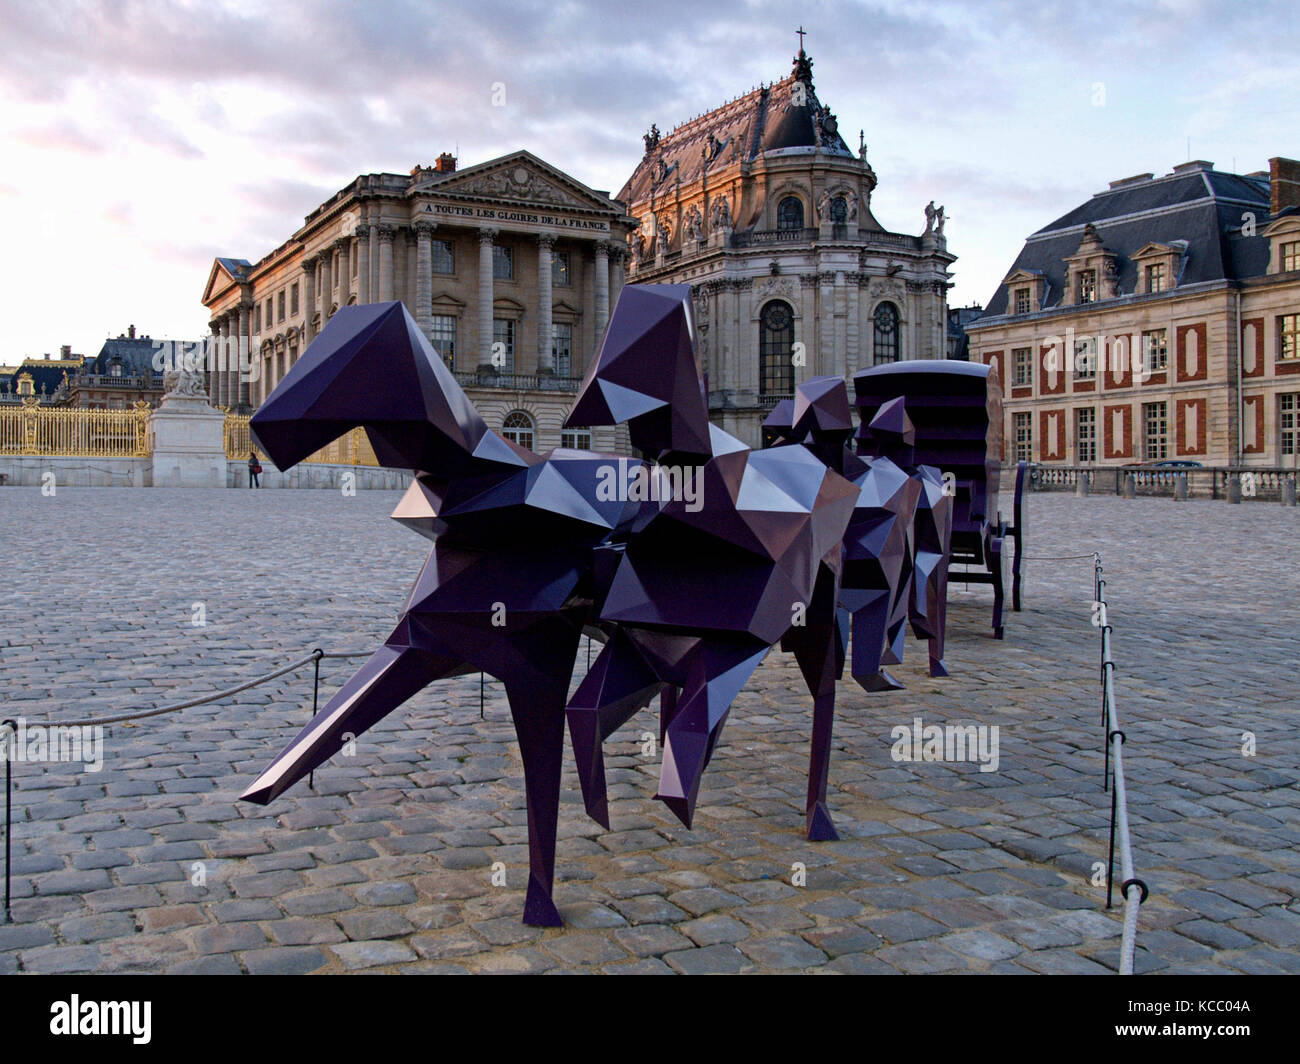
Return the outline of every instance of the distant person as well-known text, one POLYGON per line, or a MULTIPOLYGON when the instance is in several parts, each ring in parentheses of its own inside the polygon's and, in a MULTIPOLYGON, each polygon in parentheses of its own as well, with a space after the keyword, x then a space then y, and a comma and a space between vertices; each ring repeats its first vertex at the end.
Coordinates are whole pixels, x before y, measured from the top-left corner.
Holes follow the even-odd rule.
POLYGON ((249 488, 260 488, 260 482, 259 478, 262 471, 262 467, 255 451, 251 451, 248 460, 249 484, 249 488))

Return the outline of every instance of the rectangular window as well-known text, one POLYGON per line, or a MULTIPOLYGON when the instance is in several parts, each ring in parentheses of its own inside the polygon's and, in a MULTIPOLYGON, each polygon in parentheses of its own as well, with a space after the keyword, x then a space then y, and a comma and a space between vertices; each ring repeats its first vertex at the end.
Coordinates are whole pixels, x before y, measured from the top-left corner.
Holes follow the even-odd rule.
POLYGON ((1280 250, 1281 270, 1286 271, 1300 270, 1300 241, 1282 244, 1280 250))
POLYGON ((450 240, 434 239, 432 243, 432 270, 433 274, 450 275, 455 274, 455 262, 454 245, 450 240))
POLYGON ((1015 453, 1016 462, 1023 460, 1028 462, 1033 460, 1032 449, 1033 440, 1032 427, 1032 413, 1026 412, 1013 414, 1015 453))
POLYGON ((1143 331, 1142 336, 1142 365, 1144 373, 1164 372, 1168 367, 1168 341, 1166 329, 1143 331))
POLYGON ((1090 303, 1096 301, 1097 291, 1097 276, 1095 270, 1082 270, 1078 276, 1078 303, 1090 303))
POLYGON ((1032 348, 1028 347, 1012 349, 1013 366, 1014 370, 1013 387, 1025 387, 1032 386, 1032 348))
POLYGON ((299 286, 296 282, 291 286, 290 293, 290 312, 291 316, 297 316, 300 310, 299 297, 299 286))
POLYGON ((552 286, 562 286, 566 287, 571 285, 570 262, 570 256, 568 252, 562 251, 552 251, 552 286))
POLYGON ((1019 315, 1028 314, 1030 311, 1030 289, 1025 287, 1015 289, 1015 314, 1019 315))
POLYGON ((1300 394, 1288 393, 1279 396, 1280 454, 1284 456, 1294 456, 1300 453, 1300 431, 1297 418, 1300 411, 1300 394))
POLYGON ((1096 461, 1096 413, 1093 407, 1075 409, 1075 433, 1077 462, 1082 463, 1091 463, 1096 461))
POLYGON ((286 314, 286 294, 283 289, 278 293, 277 300, 278 316, 277 321, 283 324, 286 314))
POLYGON ((568 323, 552 323, 552 350, 555 375, 559 377, 571 377, 571 369, 572 324, 568 323))
POLYGON ((513 267, 513 248, 493 245, 493 273, 494 279, 512 280, 514 276, 513 267))
POLYGON ((1148 461, 1161 460, 1166 458, 1168 449, 1167 438, 1167 404, 1163 402, 1142 404, 1144 436, 1143 458, 1148 461))
POLYGON ((1074 364, 1074 377, 1079 380, 1088 380, 1095 379, 1096 373, 1096 359, 1097 349, 1095 336, 1075 341, 1074 364))
POLYGON ((1278 319, 1278 359, 1293 359, 1300 358, 1300 347, 1297 342, 1300 337, 1300 314, 1282 315, 1278 319))
POLYGON ((1158 293, 1165 290, 1165 265, 1161 263, 1147 265, 1145 269, 1146 289, 1147 293, 1158 293))
POLYGON ((260 333, 262 326, 261 304, 259 303, 254 307, 253 322, 253 333, 260 333))
POLYGON ((432 315, 432 331, 430 339, 433 346, 441 356, 448 367, 454 370, 455 366, 455 354, 457 334, 457 319, 450 315, 432 315))
POLYGON ((582 427, 562 428, 561 435, 561 447, 571 449, 590 450, 592 443, 591 429, 582 427))
POLYGON ((268 330, 271 328, 274 320, 273 311, 273 301, 272 297, 267 297, 265 304, 265 325, 268 330))
POLYGON ((500 373, 514 374, 514 359, 515 323, 514 319, 502 319, 498 318, 493 320, 493 363, 500 373))

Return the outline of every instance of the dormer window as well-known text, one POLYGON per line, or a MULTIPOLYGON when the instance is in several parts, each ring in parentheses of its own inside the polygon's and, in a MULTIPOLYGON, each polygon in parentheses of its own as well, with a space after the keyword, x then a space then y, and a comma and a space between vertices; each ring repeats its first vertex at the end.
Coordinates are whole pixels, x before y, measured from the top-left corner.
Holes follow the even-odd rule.
POLYGON ((1097 298, 1097 273, 1095 269, 1080 270, 1078 275, 1077 302, 1081 304, 1096 302, 1097 298))
POLYGON ((1030 313, 1031 302, 1030 301, 1030 289, 1027 287, 1021 287, 1014 290, 1014 306, 1016 315, 1022 315, 1030 313))
POLYGON ((19 375, 17 382, 17 394, 28 396, 34 395, 34 379, 27 373, 19 375))
POLYGON ((1300 270, 1300 241, 1283 243, 1280 247, 1280 256, 1281 270, 1285 272, 1300 270))
POLYGON ((1165 290, 1166 282, 1166 269, 1164 263, 1154 263, 1146 266, 1145 271, 1145 289, 1147 293, 1158 293, 1165 290))

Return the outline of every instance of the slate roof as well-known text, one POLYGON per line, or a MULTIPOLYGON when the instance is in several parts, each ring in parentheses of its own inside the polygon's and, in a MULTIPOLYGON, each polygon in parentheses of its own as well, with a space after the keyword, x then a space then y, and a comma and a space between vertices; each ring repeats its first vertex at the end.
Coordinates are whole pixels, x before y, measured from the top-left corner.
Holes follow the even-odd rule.
POLYGON ((38 397, 43 394, 52 395, 61 383, 65 373, 69 376, 75 375, 81 365, 80 360, 62 360, 28 359, 16 368, 5 367, 5 372, 0 377, 0 390, 16 395, 18 388, 18 378, 24 374, 29 374, 33 380, 34 392, 38 397))
POLYGON ((154 341, 147 336, 134 338, 122 337, 106 340, 97 355, 87 361, 85 372, 89 374, 109 375, 111 363, 115 360, 122 362, 122 376, 162 376, 162 370, 155 370, 152 364, 155 352, 154 341))
POLYGON ((767 152, 816 148, 824 152, 855 158, 838 131, 838 123, 831 111, 818 100, 812 81, 812 59, 801 49, 790 75, 768 86, 761 86, 660 136, 657 146, 650 148, 616 198, 629 205, 649 198, 652 189, 661 184, 691 183, 709 168, 719 168, 738 160, 752 161, 767 152), (805 106, 796 105, 797 85, 801 85, 805 106))
MULTIPOLYGON (((1215 172, 1210 163, 1186 164, 1165 177, 1137 181, 1100 192, 1030 236, 1008 272, 1020 269, 1041 273, 1047 283, 1045 309, 1059 305, 1066 279, 1066 258, 1077 253, 1086 223, 1094 225, 1105 249, 1118 255, 1120 296, 1134 294, 1138 281, 1138 267, 1130 256, 1151 242, 1171 245, 1184 240, 1187 245, 1177 285, 1240 279, 1266 273, 1269 241, 1259 234, 1270 219, 1268 177, 1215 172), (1255 214, 1256 236, 1244 237, 1240 235, 1244 211, 1255 214)), ((985 319, 1007 314, 1008 288, 1001 284, 986 304, 985 319)))

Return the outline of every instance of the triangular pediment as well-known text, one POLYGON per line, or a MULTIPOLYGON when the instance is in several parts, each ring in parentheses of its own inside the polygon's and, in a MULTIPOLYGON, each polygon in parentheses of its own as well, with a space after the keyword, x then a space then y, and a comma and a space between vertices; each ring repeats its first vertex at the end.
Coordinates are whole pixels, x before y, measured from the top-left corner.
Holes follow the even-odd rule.
POLYGON ((1003 284, 1030 283, 1042 282, 1043 276, 1041 271, 1018 268, 1009 273, 1004 280, 1003 284))
POLYGON ((506 156, 447 174, 436 174, 409 189, 408 196, 433 196, 441 198, 505 202, 535 209, 565 209, 596 213, 616 214, 620 211, 610 200, 557 168, 526 151, 520 150, 506 156))
POLYGON ((248 279, 251 266, 246 260, 218 257, 213 261, 201 302, 206 305, 231 288, 240 284, 248 279))
POLYGON ((1130 259, 1137 260, 1150 257, 1157 257, 1180 254, 1182 249, 1173 245, 1152 241, 1144 245, 1130 255, 1130 259))

